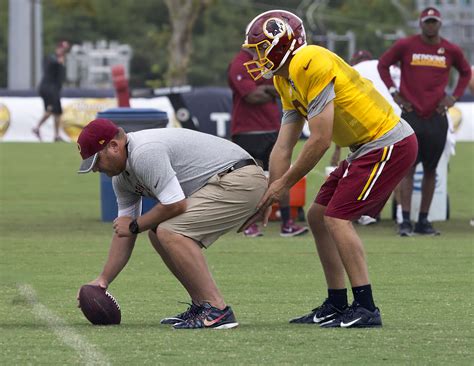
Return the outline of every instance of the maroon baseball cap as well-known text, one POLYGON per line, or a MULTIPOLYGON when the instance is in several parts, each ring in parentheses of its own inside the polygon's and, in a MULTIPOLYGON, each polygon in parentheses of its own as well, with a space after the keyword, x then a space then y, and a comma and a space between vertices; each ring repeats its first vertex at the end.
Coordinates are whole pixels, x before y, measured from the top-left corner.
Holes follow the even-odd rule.
POLYGON ((423 22, 424 22, 430 19, 434 19, 440 22, 442 22, 441 13, 436 8, 432 7, 428 7, 421 12, 420 17, 420 21, 423 22))
POLYGON ((99 152, 106 147, 106 146, 116 135, 119 131, 118 127, 111 121, 107 119, 100 118, 92 121, 84 127, 79 136, 77 142, 78 149, 83 160, 77 173, 87 173, 92 170, 97 160, 99 152))

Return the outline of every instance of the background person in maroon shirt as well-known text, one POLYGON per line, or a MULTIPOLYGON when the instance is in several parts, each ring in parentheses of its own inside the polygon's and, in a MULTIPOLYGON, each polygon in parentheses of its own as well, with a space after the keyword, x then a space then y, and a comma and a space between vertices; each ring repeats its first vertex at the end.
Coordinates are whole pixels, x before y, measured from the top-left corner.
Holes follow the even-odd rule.
POLYGON ((410 211, 413 186, 413 178, 416 164, 421 161, 423 165, 422 196, 418 221, 415 226, 414 232, 419 234, 436 235, 440 234, 433 227, 427 218, 435 187, 436 169, 445 145, 448 127, 446 112, 463 93, 471 77, 470 66, 465 58, 461 49, 438 35, 442 23, 440 11, 430 6, 420 13, 420 22, 421 34, 405 38, 398 41, 380 57, 378 70, 382 79, 388 88, 395 101, 402 109, 401 117, 408 121, 414 130, 418 139, 419 149, 417 161, 401 185, 401 195, 403 215, 403 221, 399 226, 399 235, 411 237, 413 230, 410 220, 410 211), (445 90, 449 80, 449 74, 452 66, 459 72, 459 79, 453 95, 446 95, 445 90), (400 63, 401 73, 400 91, 396 88, 390 76, 389 66, 400 63))
MULTIPOLYGON (((247 49, 241 49, 230 63, 228 71, 228 82, 233 94, 233 104, 231 122, 231 131, 232 141, 244 149, 256 159, 261 162, 264 170, 268 172, 268 164, 271 151, 276 141, 280 127, 280 110, 276 102, 277 94, 272 81, 262 78, 256 81, 252 79, 245 68, 244 63, 251 60, 252 56, 247 49)), ((307 227, 300 226, 293 222, 290 217, 289 196, 280 202, 281 224, 281 236, 290 237, 303 234, 308 231, 307 227)), ((257 225, 254 224, 244 231, 245 235, 251 237, 261 236, 262 234, 257 225)))

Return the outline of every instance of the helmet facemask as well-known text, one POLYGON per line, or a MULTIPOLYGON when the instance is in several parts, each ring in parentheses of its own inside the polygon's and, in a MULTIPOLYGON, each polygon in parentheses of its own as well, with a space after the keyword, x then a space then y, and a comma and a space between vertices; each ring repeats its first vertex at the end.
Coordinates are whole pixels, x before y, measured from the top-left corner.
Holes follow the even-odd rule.
POLYGON ((255 81, 263 77, 270 79, 273 75, 272 69, 274 69, 275 65, 267 56, 270 52, 273 46, 268 40, 264 40, 256 44, 247 44, 243 46, 249 49, 254 57, 254 60, 243 63, 248 72, 255 81), (270 74, 269 78, 264 76, 270 74))

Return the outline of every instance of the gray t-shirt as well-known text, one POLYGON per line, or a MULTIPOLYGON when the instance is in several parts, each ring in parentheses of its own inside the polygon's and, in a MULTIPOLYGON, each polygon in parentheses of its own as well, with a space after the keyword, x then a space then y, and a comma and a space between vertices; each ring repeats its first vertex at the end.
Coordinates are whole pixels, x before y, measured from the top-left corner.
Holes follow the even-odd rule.
POLYGON ((127 134, 127 146, 128 156, 126 170, 112 179, 113 187, 116 195, 119 210, 123 210, 139 202, 142 196, 157 198, 159 194, 175 175, 186 197, 188 197, 205 185, 212 176, 229 168, 238 161, 252 158, 247 152, 237 145, 227 140, 212 135, 181 128, 164 128, 162 129, 150 129, 127 134))

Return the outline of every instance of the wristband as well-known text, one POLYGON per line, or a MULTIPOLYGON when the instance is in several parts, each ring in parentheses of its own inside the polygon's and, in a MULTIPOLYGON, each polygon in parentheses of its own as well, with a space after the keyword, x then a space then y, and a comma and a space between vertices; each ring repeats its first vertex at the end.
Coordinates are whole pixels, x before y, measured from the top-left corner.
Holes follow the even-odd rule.
POLYGON ((139 233, 139 227, 136 219, 134 219, 129 225, 129 230, 132 234, 136 234, 135 235, 139 233))

